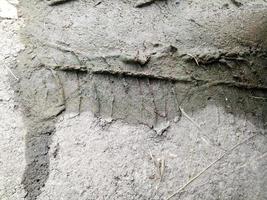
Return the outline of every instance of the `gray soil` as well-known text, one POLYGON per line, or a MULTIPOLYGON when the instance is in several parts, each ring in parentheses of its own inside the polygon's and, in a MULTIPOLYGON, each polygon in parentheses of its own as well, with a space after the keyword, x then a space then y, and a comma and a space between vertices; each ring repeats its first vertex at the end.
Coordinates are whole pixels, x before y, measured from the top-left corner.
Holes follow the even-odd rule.
POLYGON ((21 28, 21 39, 26 48, 19 53, 18 65, 14 71, 21 79, 13 84, 17 100, 22 107, 24 123, 27 127, 27 133, 25 137, 25 152, 26 166, 22 181, 26 200, 47 199, 169 199, 252 199, 263 200, 267 198, 267 162, 266 158, 267 146, 266 132, 267 120, 267 2, 259 0, 232 1, 228 0, 160 0, 156 1, 106 0, 41 1, 25 0, 20 3, 19 16, 25 20, 25 26, 21 28), (176 194, 180 187, 191 180, 190 184, 176 194), (208 169, 206 168, 218 158, 222 158, 208 169), (207 169, 200 177, 198 175, 203 169, 207 169), (231 148, 240 143, 236 149, 231 148))

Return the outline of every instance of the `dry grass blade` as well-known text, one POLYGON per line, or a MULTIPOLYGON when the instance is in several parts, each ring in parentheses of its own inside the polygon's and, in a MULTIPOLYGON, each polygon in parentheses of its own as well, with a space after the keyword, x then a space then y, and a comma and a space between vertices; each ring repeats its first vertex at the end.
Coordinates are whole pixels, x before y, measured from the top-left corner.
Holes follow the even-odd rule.
POLYGON ((192 57, 198 66, 199 66, 199 63, 196 57, 190 54, 186 54, 191 57, 192 57))
POLYGON ((9 67, 4 64, 4 66, 17 81, 20 79, 12 72, 12 71, 9 67))
POLYGON ((172 198, 176 195, 178 194, 194 181, 207 171, 209 169, 213 166, 218 162, 224 158, 225 156, 229 154, 238 147, 248 141, 257 136, 259 134, 256 134, 252 136, 235 145, 230 149, 227 151, 213 162, 205 168, 195 176, 187 182, 187 183, 177 190, 177 191, 167 198, 164 200, 168 200, 172 198))
POLYGON ((150 149, 149 151, 150 157, 154 165, 157 170, 158 176, 160 180, 161 181, 165 171, 166 161, 165 162, 165 157, 160 158, 156 159, 153 155, 150 149))
POLYGON ((199 126, 185 111, 180 107, 179 108, 180 110, 185 117, 190 121, 200 130, 201 130, 200 124, 199 126))

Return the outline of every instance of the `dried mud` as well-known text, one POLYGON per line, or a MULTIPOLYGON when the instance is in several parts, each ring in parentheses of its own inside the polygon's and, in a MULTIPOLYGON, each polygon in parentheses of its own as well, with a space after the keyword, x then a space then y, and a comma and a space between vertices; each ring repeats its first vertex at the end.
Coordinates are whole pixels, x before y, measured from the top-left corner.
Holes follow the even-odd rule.
POLYGON ((157 129, 161 124, 176 123, 181 119, 181 108, 190 113, 197 112, 211 103, 223 107, 227 112, 237 116, 244 116, 260 130, 265 130, 267 121, 267 14, 267 4, 262 1, 243 1, 242 5, 225 1, 150 1, 136 5, 134 1, 121 0, 111 1, 38 1, 24 0, 20 6, 20 13, 26 21, 26 25, 21 32, 21 37, 27 48, 19 54, 19 64, 16 72, 21 78, 17 86, 18 101, 24 106, 24 120, 28 128, 26 139, 26 156, 27 166, 25 170, 23 183, 27 200, 34 200, 39 196, 49 176, 49 166, 50 162, 49 151, 58 117, 65 113, 80 115, 85 112, 92 112, 96 119, 105 119, 111 124, 118 120, 131 125, 144 125, 157 134, 165 132, 157 129))

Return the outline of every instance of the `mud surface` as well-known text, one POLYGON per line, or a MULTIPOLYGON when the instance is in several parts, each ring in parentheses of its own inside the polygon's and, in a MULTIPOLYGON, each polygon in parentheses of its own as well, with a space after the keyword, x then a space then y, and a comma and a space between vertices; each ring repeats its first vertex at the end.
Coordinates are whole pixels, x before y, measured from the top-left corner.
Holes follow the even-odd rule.
MULTIPOLYGON (((191 116, 213 105, 222 109, 225 116, 230 115, 243 120, 254 127, 242 131, 242 137, 229 137, 237 143, 251 134, 263 133, 266 128, 267 110, 267 59, 266 55, 267 45, 267 4, 263 1, 243 1, 239 4, 234 1, 179 1, 175 0, 138 2, 125 0, 107 1, 38 1, 24 0, 20 6, 20 15, 26 20, 26 25, 21 32, 21 37, 27 48, 19 54, 19 63, 16 72, 21 78, 17 85, 18 99, 24 109, 24 121, 28 128, 26 139, 26 158, 27 166, 24 173, 23 185, 27 194, 25 198, 29 200, 47 197, 41 196, 50 174, 51 151, 57 120, 62 114, 85 120, 83 116, 88 113, 90 132, 89 142, 95 137, 96 128, 116 127, 118 135, 105 136, 113 130, 102 132, 104 140, 116 146, 114 141, 119 141, 120 145, 137 145, 137 150, 144 144, 146 153, 141 152, 143 158, 149 151, 149 145, 159 145, 162 152, 176 145, 182 145, 185 151, 191 152, 187 140, 178 140, 186 136, 185 131, 192 131, 195 123, 188 124, 185 130, 180 129, 182 116, 191 116), (146 143, 141 143, 151 137, 156 138, 146 143), (123 136, 123 127, 129 131, 123 136), (94 127, 90 125, 95 121, 99 122, 94 127), (142 130, 138 133, 134 133, 135 128, 142 130)), ((102 178, 96 180, 94 173, 106 159, 115 164, 119 158, 111 159, 116 153, 109 152, 111 157, 99 158, 90 172, 81 172, 82 176, 90 176, 92 180, 90 188, 86 188, 84 199, 163 199, 172 191, 183 183, 186 178, 179 179, 177 165, 181 160, 177 160, 169 165, 170 173, 175 171, 173 179, 168 179, 158 193, 152 190, 153 184, 146 184, 147 177, 139 182, 129 179, 128 170, 142 170, 140 166, 143 160, 135 157, 134 151, 121 148, 122 155, 129 150, 131 154, 125 161, 127 180, 120 182, 122 186, 114 189, 110 176, 104 176, 115 165, 103 166, 102 178), (124 195, 128 188, 132 188, 132 192, 124 195), (137 159, 131 167, 131 159, 137 159), (104 191, 109 185, 111 190, 104 191)), ((235 174, 236 183, 228 182, 222 185, 212 182, 206 194, 193 191, 184 194, 184 199, 215 199, 221 197, 216 192, 230 185, 233 191, 238 188, 237 192, 230 192, 222 199, 251 199, 253 193, 259 199, 265 199, 266 163, 259 162, 260 169, 243 172, 242 176, 235 174), (263 179, 256 179, 243 182, 246 176, 260 176, 258 170, 262 172, 263 179), (240 191, 252 184, 256 186, 251 190, 240 191)), ((230 148, 232 143, 226 138, 232 133, 236 133, 236 129, 229 133, 225 130, 221 139, 204 139, 210 148, 207 156, 211 161, 214 147, 218 153, 230 148)), ((266 136, 259 135, 253 143, 258 154, 246 148, 245 157, 235 156, 230 162, 237 162, 229 168, 233 170, 240 162, 236 161, 237 157, 244 160, 252 155, 263 155, 266 151, 266 136)), ((200 132, 208 130, 208 138, 215 137, 210 129, 199 124, 200 132)), ((192 164, 189 171, 194 174, 202 168, 192 164)), ((92 141, 90 152, 102 145, 92 141)), ((115 174, 115 185, 123 178, 115 174)), ((74 192, 67 199, 78 199, 74 192)), ((188 159, 186 155, 181 155, 180 159, 188 159)), ((226 119, 225 127, 231 126, 226 119)), ((80 130, 81 137, 86 133, 80 130)), ((48 193, 49 197, 56 187, 48 193)), ((176 155, 178 147, 173 149, 176 155)), ((67 137, 72 137, 67 130, 67 137)))

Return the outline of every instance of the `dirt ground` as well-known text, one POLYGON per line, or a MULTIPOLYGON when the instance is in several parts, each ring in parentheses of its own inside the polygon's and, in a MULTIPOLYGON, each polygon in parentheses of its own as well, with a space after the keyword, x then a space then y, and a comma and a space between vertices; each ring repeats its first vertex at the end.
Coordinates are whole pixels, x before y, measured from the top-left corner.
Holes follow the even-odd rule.
POLYGON ((121 0, 111 1, 60 1, 50 0, 38 1, 26 0, 21 2, 0 0, 1 65, 0 98, 1 123, 0 128, 0 199, 9 200, 56 200, 135 199, 167 200, 171 199, 246 200, 250 199, 265 200, 267 196, 267 141, 266 137, 267 117, 267 3, 263 1, 232 1, 224 0, 202 1, 198 0, 140 1, 121 0), (13 11, 18 9, 18 15, 13 11))
POLYGON ((25 144, 24 137, 26 133, 26 129, 23 122, 23 119, 20 107, 15 100, 15 93, 12 87, 12 85, 16 80, 10 73, 9 69, 14 69, 17 64, 17 60, 16 60, 18 52, 24 48, 19 39, 19 30, 22 22, 16 19, 16 11, 14 15, 15 7, 11 8, 3 5, 9 5, 0 0, 0 38, 1 36, 0 45, 0 63, 1 67, 0 74, 0 127, 0 190, 0 200, 13 200, 22 199, 25 195, 23 187, 21 184, 21 178, 26 165, 24 152, 25 144))

